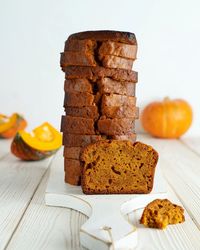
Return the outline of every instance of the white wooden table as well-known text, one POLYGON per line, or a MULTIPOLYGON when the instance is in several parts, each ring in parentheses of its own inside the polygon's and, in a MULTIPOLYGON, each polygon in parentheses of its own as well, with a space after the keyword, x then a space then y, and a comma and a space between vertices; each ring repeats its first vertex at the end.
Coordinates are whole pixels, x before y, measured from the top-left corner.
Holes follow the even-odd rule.
MULTIPOLYGON (((54 157, 38 162, 21 162, 9 153, 10 141, 2 140, 0 142, 0 250, 5 249, 14 249, 25 250, 29 249, 44 250, 82 249, 79 243, 79 227, 88 219, 83 215, 70 209, 45 206, 44 199, 45 190, 49 174, 49 170, 54 157)), ((165 178, 167 182, 168 194, 168 198, 175 203, 181 204, 185 209, 185 215, 186 219, 185 223, 174 226, 170 226, 165 230, 160 230, 152 229, 144 230, 142 225, 138 222, 142 211, 139 211, 129 214, 129 218, 138 229, 139 243, 136 249, 160 250, 163 249, 169 250, 174 249, 200 250, 200 138, 190 138, 179 140, 161 140, 141 135, 137 139, 154 146, 160 155, 160 163, 165 178)))

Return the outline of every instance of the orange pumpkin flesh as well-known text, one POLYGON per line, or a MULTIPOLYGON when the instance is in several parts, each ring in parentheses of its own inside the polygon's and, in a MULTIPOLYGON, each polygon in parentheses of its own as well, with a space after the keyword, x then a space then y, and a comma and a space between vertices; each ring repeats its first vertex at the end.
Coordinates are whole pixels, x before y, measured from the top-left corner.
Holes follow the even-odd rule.
POLYGON ((12 142, 11 147, 11 152, 17 157, 23 160, 32 161, 41 160, 46 158, 52 155, 61 147, 62 143, 62 136, 60 132, 59 132, 53 127, 48 123, 45 123, 40 126, 36 128, 30 133, 27 132, 23 130, 20 130, 16 135, 12 142))
POLYGON ((25 119, 20 115, 16 113, 15 113, 9 117, 4 115, 0 115, 0 138, 8 139, 14 137, 16 135, 17 131, 24 129, 27 125, 27 123, 25 119))
POLYGON ((192 121, 192 110, 189 104, 184 100, 180 99, 170 100, 169 98, 165 98, 162 102, 153 102, 146 106, 142 113, 141 117, 141 121, 143 126, 145 130, 155 137, 164 138, 178 138, 182 135, 188 130, 191 125, 192 121))

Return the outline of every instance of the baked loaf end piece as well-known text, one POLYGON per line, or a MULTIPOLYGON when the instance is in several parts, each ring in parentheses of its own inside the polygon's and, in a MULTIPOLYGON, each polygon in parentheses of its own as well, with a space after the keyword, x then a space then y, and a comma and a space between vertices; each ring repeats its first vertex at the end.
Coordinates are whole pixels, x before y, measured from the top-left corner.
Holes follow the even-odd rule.
POLYGON ((177 205, 173 204, 167 199, 156 199, 147 205, 144 210, 142 216, 140 220, 140 223, 145 225, 146 227, 163 229, 167 227, 168 224, 174 224, 181 223, 185 221, 184 213, 184 209, 181 207, 177 205))
POLYGON ((85 194, 126 194, 131 193, 135 194, 140 193, 150 193, 153 187, 154 174, 156 165, 158 160, 158 154, 152 147, 140 142, 135 142, 134 144, 129 141, 105 140, 107 141, 100 141, 85 147, 81 153, 80 157, 83 166, 82 179, 82 189, 85 194))
POLYGON ((100 30, 96 31, 87 31, 76 33, 73 34, 69 36, 68 40, 79 40, 88 39, 100 41, 107 41, 107 40, 124 43, 130 44, 137 45, 137 43, 136 38, 134 33, 127 32, 123 31, 103 30, 100 30))

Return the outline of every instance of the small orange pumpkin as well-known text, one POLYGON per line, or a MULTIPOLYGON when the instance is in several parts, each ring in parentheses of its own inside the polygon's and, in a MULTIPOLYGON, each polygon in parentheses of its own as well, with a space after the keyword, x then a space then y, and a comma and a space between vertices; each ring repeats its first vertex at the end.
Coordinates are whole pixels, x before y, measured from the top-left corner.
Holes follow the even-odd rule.
POLYGON ((0 115, 0 138, 3 138, 8 139, 14 137, 19 130, 24 129, 27 125, 27 123, 23 116, 17 113, 15 113, 10 116, 11 117, 1 114, 0 115))
POLYGON ((192 121, 192 108, 185 100, 179 99, 170 100, 169 98, 165 98, 162 102, 153 102, 146 106, 143 111, 141 117, 141 121, 144 129, 152 135, 156 137, 163 138, 178 138, 182 135, 188 130, 191 125, 192 121))

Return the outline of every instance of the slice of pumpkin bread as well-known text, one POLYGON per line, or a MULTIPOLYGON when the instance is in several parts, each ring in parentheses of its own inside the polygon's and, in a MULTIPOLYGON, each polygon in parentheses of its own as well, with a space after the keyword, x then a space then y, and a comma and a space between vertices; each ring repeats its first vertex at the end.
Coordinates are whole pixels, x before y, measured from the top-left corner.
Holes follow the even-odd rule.
POLYGON ((140 223, 145 225, 146 227, 163 229, 167 227, 168 224, 174 224, 181 223, 185 221, 184 213, 184 209, 182 207, 172 203, 167 199, 156 199, 148 204, 145 208, 143 212, 142 216, 140 220, 140 223))
POLYGON ((131 143, 130 141, 104 140, 106 141, 100 141, 86 146, 81 153, 80 158, 82 162, 83 169, 82 174, 82 189, 85 194, 126 194, 131 193, 135 194, 144 193, 150 193, 153 187, 154 174, 156 165, 158 160, 158 154, 152 147, 140 142, 131 143))

